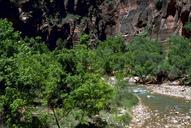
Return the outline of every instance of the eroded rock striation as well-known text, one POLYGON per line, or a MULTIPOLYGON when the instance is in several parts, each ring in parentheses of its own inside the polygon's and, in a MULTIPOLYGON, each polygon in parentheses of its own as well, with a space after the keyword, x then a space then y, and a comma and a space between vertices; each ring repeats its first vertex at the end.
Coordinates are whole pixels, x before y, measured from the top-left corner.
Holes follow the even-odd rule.
POLYGON ((124 36, 129 37, 133 36, 141 32, 146 29, 150 34, 152 37, 159 38, 163 41, 164 40, 168 37, 176 34, 183 35, 187 37, 191 36, 190 32, 185 30, 183 26, 187 23, 191 21, 191 1, 189 0, 121 0, 119 7, 120 25, 119 23, 120 32, 124 34, 124 36))
POLYGON ((0 18, 7 18, 12 21, 15 28, 20 31, 26 36, 41 36, 43 40, 47 42, 50 47, 52 48, 56 47, 56 43, 59 38, 66 41, 65 47, 72 47, 75 42, 79 40, 80 33, 84 33, 89 34, 92 42, 96 40, 104 40, 108 37, 117 34, 121 34, 128 39, 141 32, 147 30, 153 38, 159 38, 162 40, 164 40, 171 35, 176 34, 183 35, 187 37, 191 37, 191 32, 185 30, 183 26, 187 23, 191 21, 191 0, 0 0, 0 18))
POLYGON ((67 41, 66 47, 71 47, 75 41, 79 39, 79 34, 83 32, 89 34, 93 40, 99 39, 100 40, 104 40, 109 35, 115 34, 115 26, 116 22, 115 18, 117 14, 117 9, 115 8, 117 4, 115 0, 56 0, 0 0, 0 18, 7 18, 12 21, 15 28, 21 31, 24 35, 31 36, 41 36, 49 45, 53 49, 56 45, 56 41, 60 38, 67 41))

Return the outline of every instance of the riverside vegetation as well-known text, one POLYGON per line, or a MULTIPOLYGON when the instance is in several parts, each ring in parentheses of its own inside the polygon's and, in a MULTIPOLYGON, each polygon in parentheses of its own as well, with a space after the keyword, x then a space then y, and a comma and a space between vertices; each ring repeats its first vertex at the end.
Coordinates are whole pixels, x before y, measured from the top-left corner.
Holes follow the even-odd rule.
POLYGON ((88 35, 82 34, 79 42, 69 49, 65 48, 63 40, 57 41, 57 46, 54 50, 50 49, 37 37, 32 38, 22 37, 20 32, 14 31, 11 23, 6 20, 0 20, 0 121, 1 125, 14 128, 24 128, 69 127, 96 127, 100 128, 105 127, 124 127, 129 124, 131 119, 130 108, 138 102, 138 98, 129 93, 128 90, 123 89, 125 84, 121 79, 125 77, 139 76, 141 83, 160 83, 166 80, 179 80, 183 84, 191 85, 191 40, 183 37, 172 37, 169 41, 164 44, 160 44, 157 40, 153 40, 148 37, 147 33, 143 33, 134 38, 131 42, 127 43, 119 36, 113 37, 101 42, 91 43, 88 35), (115 86, 110 85, 108 82, 102 79, 103 76, 116 76, 119 80, 115 86), (120 114, 120 109, 126 110, 120 114))

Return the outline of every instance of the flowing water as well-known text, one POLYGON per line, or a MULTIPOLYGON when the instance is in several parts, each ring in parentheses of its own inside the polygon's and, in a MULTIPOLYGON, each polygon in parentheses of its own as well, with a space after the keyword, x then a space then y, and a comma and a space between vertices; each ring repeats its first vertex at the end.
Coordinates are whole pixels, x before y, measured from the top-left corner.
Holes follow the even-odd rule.
POLYGON ((179 98, 163 95, 158 94, 150 92, 146 87, 139 85, 131 85, 133 86, 128 86, 129 91, 135 94, 141 99, 142 103, 150 109, 151 113, 151 118, 147 120, 146 121, 143 127, 148 128, 191 128, 191 101, 183 99, 184 98, 179 98))

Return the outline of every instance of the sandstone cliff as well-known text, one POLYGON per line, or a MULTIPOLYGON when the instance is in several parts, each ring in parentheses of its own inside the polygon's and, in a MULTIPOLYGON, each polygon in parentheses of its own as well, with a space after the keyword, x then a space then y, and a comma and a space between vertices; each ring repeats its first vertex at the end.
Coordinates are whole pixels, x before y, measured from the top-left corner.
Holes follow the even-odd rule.
POLYGON ((147 29, 152 37, 157 38, 161 38, 159 39, 164 40, 169 36, 177 34, 187 36, 185 37, 190 37, 191 33, 185 30, 183 27, 186 23, 191 22, 191 0, 121 0, 119 7, 119 22, 120 22, 119 26, 118 26, 121 33, 128 38, 129 38, 146 29, 147 29))
POLYGON ((0 18, 7 18, 12 21, 15 28, 20 31, 26 36, 41 36, 49 45, 52 48, 56 47, 56 41, 60 38, 66 41, 66 47, 72 47, 75 42, 79 40, 80 33, 84 32, 90 35, 92 41, 99 39, 99 40, 103 40, 110 36, 117 34, 121 34, 128 39, 130 39, 135 35, 145 30, 147 30, 153 38, 159 38, 162 40, 164 40, 171 35, 176 34, 183 35, 187 37, 191 36, 190 32, 185 30, 183 27, 186 23, 191 21, 191 0, 0 0, 0 18))
POLYGON ((66 47, 71 47, 75 41, 79 39, 79 34, 83 32, 90 34, 93 41, 97 39, 102 40, 106 39, 107 35, 111 35, 115 34, 115 26, 116 22, 115 17, 117 9, 115 8, 117 4, 115 0, 109 1, 111 0, 0 0, 0 18, 7 18, 12 21, 15 28, 23 33, 23 35, 31 36, 35 36, 39 35, 48 43, 51 48, 55 48, 57 39, 61 38, 67 42, 66 47))

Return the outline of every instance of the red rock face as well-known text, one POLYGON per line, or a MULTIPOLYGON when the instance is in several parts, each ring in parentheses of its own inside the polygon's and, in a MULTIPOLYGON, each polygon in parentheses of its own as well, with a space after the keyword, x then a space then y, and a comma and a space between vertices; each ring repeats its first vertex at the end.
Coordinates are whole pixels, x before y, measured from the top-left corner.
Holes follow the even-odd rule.
POLYGON ((182 0, 184 1, 176 0, 122 0, 119 7, 119 11, 120 21, 120 25, 118 26, 121 33, 126 37, 131 37, 145 30, 145 28, 149 29, 150 35, 155 38, 158 37, 162 39, 160 40, 164 40, 170 36, 175 34, 182 35, 187 37, 191 37, 188 33, 183 27, 186 23, 191 21, 191 1, 189 0, 182 0))
POLYGON ((73 43, 79 40, 80 33, 84 32, 90 35, 93 41, 98 39, 103 40, 109 37, 119 33, 123 35, 128 39, 130 39, 135 35, 147 29, 150 35, 154 38, 158 37, 164 40, 173 34, 179 34, 190 38, 190 33, 183 28, 186 23, 191 21, 191 0, 55 0, 51 2, 43 0, 0 0, 0 18, 7 18, 12 21, 15 28, 20 31, 25 35, 30 36, 41 36, 51 47, 55 47, 57 39, 62 38, 60 39, 66 40, 73 43))
POLYGON ((116 8, 117 4, 115 0, 108 1, 104 0, 44 0, 0 0, 0 18, 6 18, 12 21, 15 29, 20 31, 26 36, 41 36, 43 40, 47 42, 51 48, 56 48, 56 41, 60 38, 67 41, 69 45, 68 47, 72 47, 73 43, 79 40, 79 33, 85 33, 90 35, 93 40, 103 40, 110 36, 111 36, 117 33, 116 26, 115 28, 118 15, 116 8))
POLYGON ((175 18, 171 15, 169 15, 166 20, 167 30, 170 34, 171 33, 174 31, 175 25, 175 18))

